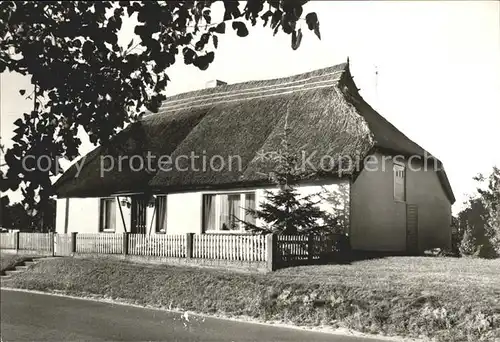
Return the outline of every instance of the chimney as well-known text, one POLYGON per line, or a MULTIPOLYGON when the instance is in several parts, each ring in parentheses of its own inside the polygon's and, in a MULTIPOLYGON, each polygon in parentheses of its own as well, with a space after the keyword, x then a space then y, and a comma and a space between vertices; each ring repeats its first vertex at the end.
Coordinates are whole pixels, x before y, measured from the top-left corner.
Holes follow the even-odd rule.
POLYGON ((205 88, 214 88, 220 86, 227 85, 227 83, 223 81, 219 80, 211 80, 206 83, 205 88))

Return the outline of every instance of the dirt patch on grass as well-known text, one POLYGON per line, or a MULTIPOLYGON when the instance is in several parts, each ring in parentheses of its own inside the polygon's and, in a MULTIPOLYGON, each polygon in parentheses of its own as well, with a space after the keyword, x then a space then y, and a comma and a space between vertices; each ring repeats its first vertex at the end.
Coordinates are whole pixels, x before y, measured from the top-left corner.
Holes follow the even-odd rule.
POLYGON ((497 271, 500 267, 500 261, 487 262, 440 258, 393 258, 361 262, 350 265, 309 266, 286 269, 270 274, 243 274, 211 269, 142 265, 108 259, 96 260, 64 258, 44 261, 34 266, 31 271, 16 275, 10 280, 1 282, 5 286, 9 286, 44 291, 60 291, 74 295, 90 294, 137 304, 168 308, 176 308, 203 313, 250 317, 263 321, 278 321, 299 325, 354 329, 361 332, 412 337, 433 337, 443 341, 493 341, 500 336, 500 275, 497 271))

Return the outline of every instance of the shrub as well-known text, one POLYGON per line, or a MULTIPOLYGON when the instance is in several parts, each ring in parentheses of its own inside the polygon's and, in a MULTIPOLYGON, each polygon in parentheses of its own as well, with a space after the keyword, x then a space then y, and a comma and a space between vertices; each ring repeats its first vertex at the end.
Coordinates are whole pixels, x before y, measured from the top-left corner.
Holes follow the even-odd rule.
POLYGON ((472 228, 469 224, 465 231, 459 247, 460 253, 463 256, 477 256, 479 253, 480 249, 476 245, 476 240, 473 234, 472 228))

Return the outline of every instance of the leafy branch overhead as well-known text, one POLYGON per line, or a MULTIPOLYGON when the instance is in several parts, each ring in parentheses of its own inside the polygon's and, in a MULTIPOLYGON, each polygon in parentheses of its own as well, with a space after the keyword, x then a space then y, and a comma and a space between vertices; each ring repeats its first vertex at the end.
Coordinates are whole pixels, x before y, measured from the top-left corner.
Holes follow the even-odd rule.
MULTIPOLYGON (((305 1, 294 0, 240 1, 218 1, 223 7, 223 18, 214 18, 212 8, 217 1, 207 1, 119 2, 24 2, 0 1, 0 72, 7 70, 30 76, 35 89, 32 95, 33 109, 15 122, 14 143, 4 156, 9 169, 2 177, 1 190, 21 188, 29 205, 35 205, 36 193, 43 200, 53 193, 49 177, 57 173, 56 165, 59 158, 75 159, 81 142, 76 136, 80 127, 88 134, 92 143, 105 145, 119 131, 129 123, 139 119, 147 110, 156 112, 165 96, 164 92, 169 81, 167 70, 181 57, 186 64, 205 70, 215 59, 214 50, 219 46, 219 37, 231 30, 241 37, 249 35, 248 26, 261 23, 275 34, 281 31, 291 36, 293 50, 298 48, 302 39, 301 20, 320 38, 319 24, 316 13, 309 13, 302 18, 305 1), (118 41, 125 20, 130 18, 138 19, 134 31, 138 39, 123 44, 118 41), (22 166, 22 160, 27 156, 48 158, 50 168, 31 165, 22 166)), ((23 96, 27 91, 21 90, 23 96)))

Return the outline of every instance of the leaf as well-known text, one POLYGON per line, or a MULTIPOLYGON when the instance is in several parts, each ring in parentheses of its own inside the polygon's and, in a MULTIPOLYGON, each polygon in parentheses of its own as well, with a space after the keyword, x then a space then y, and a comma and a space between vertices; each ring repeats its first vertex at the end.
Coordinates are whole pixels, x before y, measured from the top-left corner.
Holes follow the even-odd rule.
POLYGON ((318 20, 317 15, 315 12, 311 12, 306 15, 306 22, 308 26, 309 30, 313 30, 319 25, 319 21, 318 20))
POLYGON ((281 1, 277 0, 268 0, 268 2, 270 6, 275 8, 278 9, 279 9, 279 2, 281 1))
POLYGON ((210 13, 211 13, 209 9, 206 9, 203 13, 203 17, 207 23, 208 24, 212 23, 211 22, 211 18, 210 13))
POLYGON ((241 13, 238 6, 239 6, 239 1, 224 1, 225 12, 224 13, 224 21, 230 20, 233 19, 241 17, 241 13))
POLYGON ((261 17, 261 18, 264 22, 263 26, 266 27, 268 23, 270 17, 272 16, 273 12, 270 10, 268 10, 268 11, 264 13, 261 17))
POLYGON ((215 35, 212 36, 214 47, 217 48, 218 48, 218 37, 215 35))
POLYGON ((232 24, 233 30, 234 28, 236 30, 236 34, 240 37, 245 37, 249 34, 248 30, 243 22, 238 21, 234 21, 232 24))
POLYGON ((214 58, 214 52, 210 52, 202 56, 197 57, 193 62, 193 64, 199 68, 201 70, 206 70, 211 62, 213 62, 214 58))
POLYGON ((271 28, 275 29, 281 24, 281 20, 283 12, 281 10, 277 10, 272 14, 271 23, 271 28))
POLYGON ((293 50, 297 50, 299 47, 301 43, 302 37, 302 32, 300 28, 299 27, 298 31, 293 31, 292 36, 292 48, 293 50))
POLYGON ((19 118, 16 120, 15 120, 13 124, 19 127, 23 127, 24 125, 23 120, 19 118))
POLYGON ((210 38, 210 35, 206 33, 204 33, 201 37, 199 41, 195 44, 195 48, 197 51, 201 51, 205 46, 208 42, 210 38))
POLYGON ((24 89, 20 89, 22 90, 19 90, 20 95, 24 96, 26 92, 26 90, 24 89))
POLYGON ((187 65, 191 64, 196 56, 196 53, 191 49, 187 47, 186 46, 183 50, 184 58, 184 63, 187 65))
POLYGON ((319 39, 321 40, 321 36, 319 28, 319 21, 314 29, 314 32, 319 39))
POLYGON ((226 33, 225 32, 225 22, 221 22, 220 25, 219 23, 215 29, 215 32, 222 34, 226 33))

